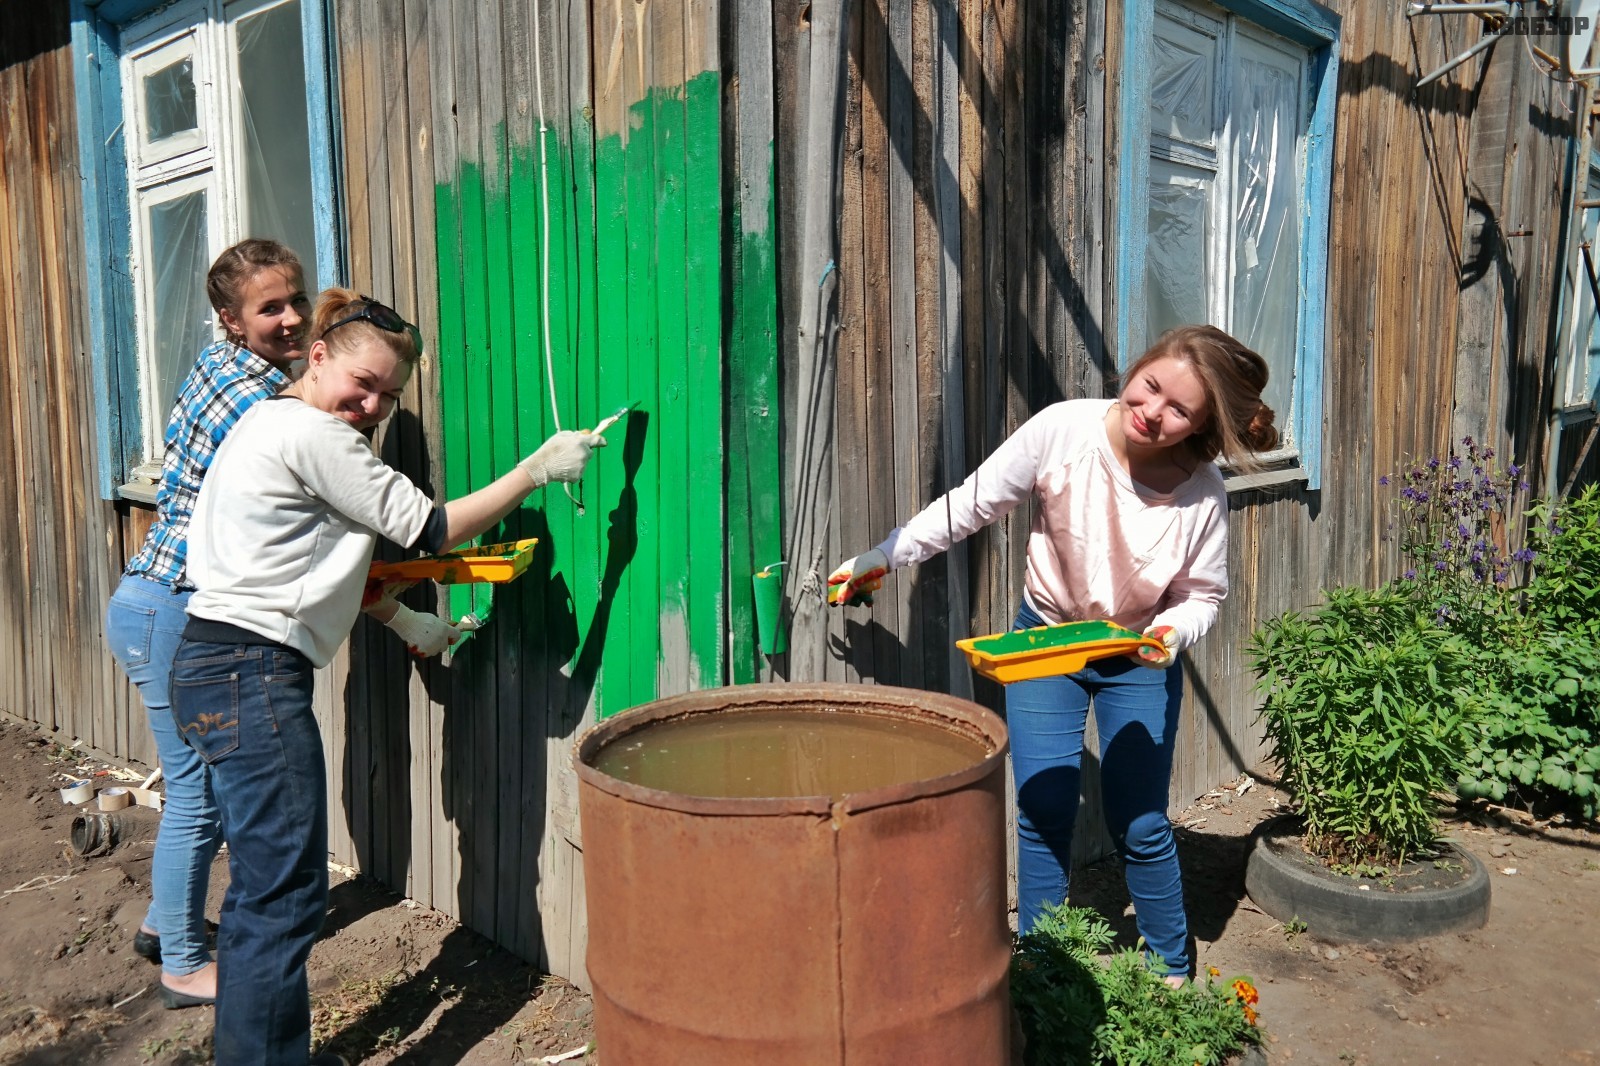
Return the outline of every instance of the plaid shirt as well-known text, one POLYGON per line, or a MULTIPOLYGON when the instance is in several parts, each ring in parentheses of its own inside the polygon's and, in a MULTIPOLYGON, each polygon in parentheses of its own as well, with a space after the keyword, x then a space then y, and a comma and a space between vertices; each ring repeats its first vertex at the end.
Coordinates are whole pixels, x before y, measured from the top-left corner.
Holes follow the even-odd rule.
POLYGON ((289 377, 247 349, 223 340, 205 349, 182 384, 165 430, 163 471, 157 493, 157 517, 140 550, 126 565, 125 574, 139 574, 177 589, 192 589, 186 570, 187 533, 199 489, 220 444, 245 411, 260 400, 275 394, 289 382, 289 377))

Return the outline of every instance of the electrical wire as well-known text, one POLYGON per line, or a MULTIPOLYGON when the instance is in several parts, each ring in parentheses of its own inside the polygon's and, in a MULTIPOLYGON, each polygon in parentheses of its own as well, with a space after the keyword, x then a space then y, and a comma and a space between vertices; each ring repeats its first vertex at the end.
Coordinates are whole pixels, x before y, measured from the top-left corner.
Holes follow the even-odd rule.
MULTIPOLYGON (((557 432, 562 431, 553 364, 553 347, 551 339, 549 290, 550 286, 550 224, 548 164, 546 142, 548 130, 544 102, 542 70, 542 0, 534 0, 532 7, 534 55, 534 70, 539 137, 541 212, 541 277, 540 282, 542 338, 545 373, 550 399, 553 423, 557 432)), ((582 501, 574 495, 569 484, 563 481, 561 487, 581 517, 585 510, 582 501)))

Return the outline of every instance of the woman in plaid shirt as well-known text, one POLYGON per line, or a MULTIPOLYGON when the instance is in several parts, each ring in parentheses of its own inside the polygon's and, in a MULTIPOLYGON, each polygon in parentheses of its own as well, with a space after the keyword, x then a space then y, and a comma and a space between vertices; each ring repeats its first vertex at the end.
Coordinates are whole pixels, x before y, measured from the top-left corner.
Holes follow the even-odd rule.
POLYGON ((311 312, 300 261, 290 249, 272 240, 247 239, 222 252, 207 273, 207 294, 226 331, 226 338, 203 350, 181 386, 164 433, 164 458, 155 521, 140 550, 129 562, 107 608, 106 633, 113 655, 140 691, 167 784, 164 809, 152 865, 152 902, 134 942, 135 951, 163 967, 159 990, 168 1008, 210 1002, 216 993, 216 969, 207 940, 204 913, 211 865, 221 839, 219 814, 198 755, 181 740, 171 713, 169 683, 172 663, 186 620, 185 608, 194 588, 186 574, 187 536, 196 497, 221 441, 249 408, 288 385, 290 364, 304 358, 303 343, 311 312))

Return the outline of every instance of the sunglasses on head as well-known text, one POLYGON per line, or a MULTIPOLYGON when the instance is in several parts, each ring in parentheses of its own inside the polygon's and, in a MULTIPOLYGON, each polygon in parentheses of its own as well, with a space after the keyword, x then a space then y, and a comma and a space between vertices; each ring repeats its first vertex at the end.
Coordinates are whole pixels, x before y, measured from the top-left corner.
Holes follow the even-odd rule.
POLYGON ((419 357, 423 352, 423 340, 418 327, 405 321, 395 310, 364 295, 358 297, 363 305, 361 309, 342 318, 325 328, 321 336, 325 339, 328 334, 343 325, 357 321, 366 321, 390 333, 405 333, 409 336, 419 357))

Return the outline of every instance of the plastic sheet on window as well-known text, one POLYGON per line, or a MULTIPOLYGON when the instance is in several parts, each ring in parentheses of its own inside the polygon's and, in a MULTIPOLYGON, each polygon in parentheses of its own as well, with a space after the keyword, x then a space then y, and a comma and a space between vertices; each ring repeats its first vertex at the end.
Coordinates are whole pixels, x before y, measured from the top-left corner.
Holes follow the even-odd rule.
POLYGON ((210 263, 207 229, 207 204, 205 191, 196 191, 151 205, 148 209, 148 229, 151 248, 153 369, 156 406, 151 415, 162 426, 175 397, 178 385, 194 361, 196 354, 213 340, 213 313, 205 293, 205 279, 210 263))
POLYGON ((186 57, 143 77, 144 119, 148 141, 153 143, 198 127, 198 107, 192 59, 186 57))
POLYGON ((1234 295, 1231 321, 1234 334, 1264 357, 1271 367, 1271 379, 1263 400, 1280 414, 1280 425, 1286 425, 1297 354, 1297 330, 1299 306, 1301 182, 1299 167, 1300 71, 1244 55, 1235 63, 1233 88, 1235 139, 1234 295))
POLYGON ((237 20, 236 29, 240 134, 243 138, 245 227, 248 235, 279 240, 299 254, 308 285, 315 287, 318 274, 315 243, 305 71, 299 0, 293 0, 237 20))
POLYGON ((1216 41, 1164 18, 1158 18, 1153 44, 1150 101, 1152 131, 1200 145, 1214 143, 1213 72, 1216 41))
POLYGON ((1209 290, 1206 249, 1209 245, 1209 181, 1178 179, 1179 168, 1159 160, 1152 160, 1148 215, 1148 240, 1146 252, 1146 343, 1152 343, 1163 331, 1178 325, 1209 321, 1206 298, 1209 290))

